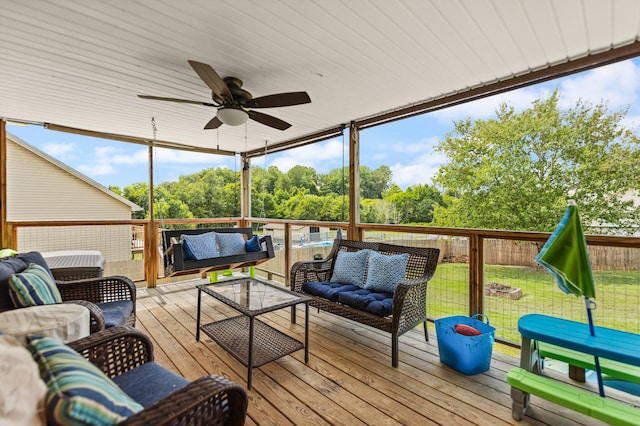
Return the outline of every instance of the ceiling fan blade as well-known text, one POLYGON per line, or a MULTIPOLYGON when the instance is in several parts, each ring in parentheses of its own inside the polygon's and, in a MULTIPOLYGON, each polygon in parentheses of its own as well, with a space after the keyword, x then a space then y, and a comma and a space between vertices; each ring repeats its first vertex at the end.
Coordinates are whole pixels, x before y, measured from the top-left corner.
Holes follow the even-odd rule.
POLYGON ((251 99, 243 103, 243 106, 247 108, 259 108, 282 107, 303 104, 312 102, 309 96, 306 92, 287 92, 289 93, 284 93, 269 95, 251 99))
POLYGON ((194 70, 208 87, 212 90, 214 100, 221 100, 227 102, 233 102, 233 97, 227 85, 223 80, 210 65, 190 60, 188 62, 194 70))
POLYGON ((216 107, 219 106, 212 103, 197 101, 188 100, 172 98, 162 97, 147 95, 137 95, 139 98, 146 99, 165 101, 175 102, 182 103, 186 103, 207 106, 216 107))
POLYGON ((204 129, 216 129, 222 125, 223 123, 216 117, 218 116, 214 116, 205 126, 204 129))
POLYGON ((271 127, 280 130, 285 130, 292 126, 291 124, 272 116, 262 113, 255 111, 248 111, 249 118, 260 123, 271 127))

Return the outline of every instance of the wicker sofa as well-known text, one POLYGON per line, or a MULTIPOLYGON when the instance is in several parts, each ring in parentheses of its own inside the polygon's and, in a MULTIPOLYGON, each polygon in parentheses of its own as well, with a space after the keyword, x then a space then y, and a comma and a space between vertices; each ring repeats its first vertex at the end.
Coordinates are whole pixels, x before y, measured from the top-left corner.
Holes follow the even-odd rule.
MULTIPOLYGON (((95 365, 125 393, 144 408, 117 424, 122 425, 244 425, 248 402, 247 394, 243 387, 220 376, 213 375, 202 377, 192 382, 166 369, 154 361, 153 346, 149 338, 142 332, 132 327, 113 327, 67 344, 71 348, 95 365)), ((75 361, 72 366, 82 367, 75 361)))
MULTIPOLYGON (((439 248, 410 247, 374 242, 365 242, 337 239, 329 255, 321 260, 294 263, 291 270, 291 290, 312 297, 310 305, 329 312, 390 333, 392 338, 392 367, 398 367, 398 337, 420 324, 424 324, 425 339, 428 340, 426 309, 426 294, 427 284, 435 272, 439 255, 439 248), (370 250, 386 255, 407 254, 405 280, 397 285, 392 293, 369 291, 363 288, 355 288, 331 281, 338 254, 343 251, 356 252, 361 250, 370 250), (366 308, 386 303, 388 310, 381 311, 366 308), (315 291, 318 287, 327 289, 322 295, 315 291), (351 299, 357 303, 349 303, 351 299)), ((291 322, 296 323, 296 309, 291 310, 291 322)))
POLYGON ((189 259, 186 255, 181 235, 200 235, 212 232, 225 234, 236 233, 242 234, 246 242, 253 237, 252 228, 199 228, 184 230, 163 230, 162 237, 165 276, 170 276, 191 273, 198 271, 202 272, 254 266, 273 258, 275 254, 271 236, 259 237, 260 251, 246 252, 202 259, 189 259))
MULTIPOLYGON (((118 276, 110 276, 68 281, 55 281, 63 303, 78 303, 89 309, 91 322, 90 329, 92 333, 110 327, 118 325, 125 325, 134 326, 136 321, 136 291, 134 283, 128 277, 118 276)), ((9 279, 12 274, 23 272, 32 263, 38 264, 51 273, 47 264, 40 252, 32 251, 0 259, 0 312, 16 308, 9 294, 9 279)))

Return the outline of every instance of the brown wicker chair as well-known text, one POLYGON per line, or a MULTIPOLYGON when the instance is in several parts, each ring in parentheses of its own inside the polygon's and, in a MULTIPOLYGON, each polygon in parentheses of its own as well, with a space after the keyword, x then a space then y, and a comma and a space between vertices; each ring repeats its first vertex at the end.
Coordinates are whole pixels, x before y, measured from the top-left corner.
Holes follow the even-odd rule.
POLYGON ((136 318, 136 287, 132 280, 123 276, 110 276, 70 281, 56 281, 57 287, 61 294, 63 302, 68 303, 72 302, 82 304, 90 310, 91 316, 91 333, 102 330, 107 326, 102 310, 98 304, 103 304, 111 302, 127 301, 131 301, 133 307, 132 311, 124 321, 116 325, 135 326, 136 318))
MULTIPOLYGON (((55 281, 64 303, 77 303, 89 308, 91 321, 90 329, 92 333, 102 330, 108 325, 123 325, 134 326, 136 319, 136 289, 134 284, 129 278, 121 276, 110 276, 68 281, 55 281), (132 312, 122 319, 112 324, 106 324, 103 309, 121 304, 129 300, 133 307, 132 312)), ((48 269, 46 262, 39 252, 33 251, 10 257, 0 259, 0 312, 16 308, 10 298, 8 281, 11 274, 22 272, 31 263, 36 263, 48 269)))
MULTIPOLYGON (((333 248, 327 257, 321 260, 305 262, 297 262, 292 266, 290 280, 292 291, 303 293, 312 298, 310 305, 331 313, 347 318, 392 334, 392 367, 398 367, 398 337, 422 323, 424 327, 425 338, 428 342, 427 318, 426 313, 426 291, 428 282, 435 272, 440 251, 436 248, 410 247, 374 242, 364 242, 340 239, 336 239, 333 248), (407 263, 405 281, 399 284, 393 294, 392 309, 393 315, 384 317, 377 315, 317 296, 305 293, 302 287, 304 283, 313 281, 328 282, 332 276, 335 260, 339 251, 358 251, 364 249, 375 250, 382 254, 392 255, 406 253, 410 254, 407 263)), ((296 309, 291 310, 291 319, 294 324, 296 320, 296 309)))
MULTIPOLYGON (((122 425, 138 425, 142 426, 157 425, 192 425, 196 426, 225 425, 244 425, 246 417, 248 401, 247 393, 242 386, 220 376, 211 375, 202 377, 167 395, 158 401, 120 423, 122 425)), ((113 327, 67 344, 104 372, 111 379, 154 360, 152 343, 146 334, 132 327, 113 327)), ((138 386, 145 387, 143 380, 138 386)))

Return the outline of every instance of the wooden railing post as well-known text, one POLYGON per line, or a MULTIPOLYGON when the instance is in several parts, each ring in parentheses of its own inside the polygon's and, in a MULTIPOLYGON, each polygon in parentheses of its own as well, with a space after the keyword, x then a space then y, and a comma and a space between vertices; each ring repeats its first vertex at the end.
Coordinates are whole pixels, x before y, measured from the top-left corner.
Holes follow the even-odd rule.
POLYGON ((7 152, 6 127, 6 120, 0 120, 0 244, 1 244, 0 248, 16 248, 10 230, 7 224, 7 183, 6 178, 7 160, 6 156, 7 152))
POLYGON ((360 164, 359 151, 360 146, 359 141, 359 129, 353 121, 349 128, 349 201, 349 222, 348 233, 349 239, 361 241, 363 236, 358 232, 357 224, 360 222, 360 177, 359 168, 360 164))
POLYGON ((469 258, 469 315, 471 316, 475 314, 484 312, 483 301, 484 257, 483 245, 484 247, 483 237, 477 234, 473 234, 469 236, 469 258))
POLYGON ((285 282, 286 286, 290 286, 290 280, 291 258, 291 225, 289 222, 285 222, 284 227, 284 246, 285 250, 284 263, 284 272, 285 282))

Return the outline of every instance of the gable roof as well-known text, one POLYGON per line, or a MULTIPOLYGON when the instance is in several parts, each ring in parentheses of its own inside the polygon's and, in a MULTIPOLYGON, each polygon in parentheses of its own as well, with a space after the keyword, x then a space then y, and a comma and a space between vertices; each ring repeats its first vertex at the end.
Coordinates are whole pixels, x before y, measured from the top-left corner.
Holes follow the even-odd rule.
POLYGON ((54 165, 84 182, 95 189, 108 195, 118 201, 130 207, 132 211, 141 211, 142 207, 119 195, 85 175, 67 165, 35 147, 29 144, 20 138, 8 132, 7 133, 7 139, 54 165))

